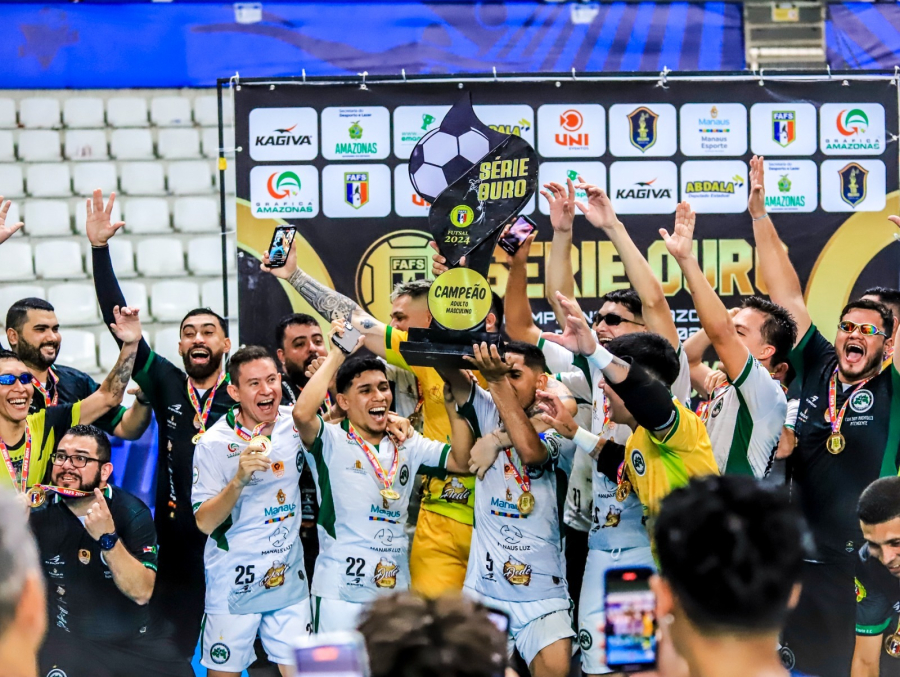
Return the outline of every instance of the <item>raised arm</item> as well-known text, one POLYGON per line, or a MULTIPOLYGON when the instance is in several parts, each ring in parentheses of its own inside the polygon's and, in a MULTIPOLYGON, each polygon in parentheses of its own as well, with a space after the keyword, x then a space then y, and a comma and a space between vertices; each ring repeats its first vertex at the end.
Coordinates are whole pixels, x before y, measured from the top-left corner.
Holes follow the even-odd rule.
POLYGON ((475 441, 473 432, 467 420, 458 413, 456 406, 456 400, 449 384, 445 383, 444 388, 444 401, 451 429, 451 449, 446 468, 449 472, 459 474, 468 474, 472 448, 475 441))
POLYGON ((765 208, 764 157, 755 155, 750 161, 750 195, 747 207, 752 221, 761 277, 772 300, 787 309, 795 319, 797 324, 797 338, 795 344, 804 337, 812 323, 803 295, 801 283, 794 267, 765 208))
POLYGON ((6 224, 8 213, 11 207, 11 201, 7 200, 4 202, 3 196, 0 196, 0 245, 8 239, 25 225, 21 222, 10 224, 6 224))
POLYGON ((504 298, 504 309, 505 327, 510 339, 537 345, 541 335, 541 330, 533 321, 531 305, 527 293, 527 260, 529 251, 536 234, 532 233, 524 242, 515 255, 508 256, 509 273, 504 298))
MULTIPOLYGON (((559 305, 556 296, 557 291, 570 298, 574 298, 575 294, 574 274, 571 259, 571 253, 575 207, 575 188, 573 182, 567 178, 567 187, 552 182, 544 185, 545 190, 540 192, 549 203, 550 220, 553 231, 550 255, 545 270, 545 295, 561 328, 564 324, 565 314, 559 305)), ((579 175, 579 181, 583 181, 579 175)))
POLYGON ((128 440, 136 440, 140 438, 146 430, 151 420, 152 408, 150 402, 141 400, 142 393, 139 387, 133 390, 128 390, 129 394, 137 393, 135 399, 131 406, 125 412, 112 433, 116 436, 128 440))
POLYGON ((711 346, 711 342, 705 331, 702 328, 690 336, 683 342, 683 348, 689 364, 691 381, 692 387, 702 396, 708 395, 704 385, 707 378, 712 370, 702 360, 705 351, 711 346))

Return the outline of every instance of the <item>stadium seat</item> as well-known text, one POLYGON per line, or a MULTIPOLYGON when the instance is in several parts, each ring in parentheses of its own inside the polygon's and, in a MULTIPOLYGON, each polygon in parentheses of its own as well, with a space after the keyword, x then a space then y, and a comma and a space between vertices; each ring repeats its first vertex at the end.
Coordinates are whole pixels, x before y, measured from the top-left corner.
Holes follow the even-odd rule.
POLYGON ((218 157, 218 150, 219 146, 218 141, 218 128, 213 127, 209 128, 203 128, 201 132, 201 140, 202 152, 205 157, 213 158, 218 157))
POLYGON ((65 137, 65 155, 67 159, 76 161, 91 160, 108 160, 108 149, 105 130, 93 129, 87 130, 79 129, 77 130, 67 130, 65 137))
POLYGON ((154 159, 153 140, 149 129, 117 129, 112 131, 110 141, 110 150, 112 157, 121 160, 147 160, 154 159))
MULTIPOLYGON (((89 331, 73 329, 66 329, 61 343, 57 362, 87 372, 96 372, 98 368, 97 363, 96 338, 93 332, 89 331)), ((83 324, 82 322, 67 322, 63 324, 83 324)), ((64 323, 58 310, 57 317, 64 323)))
POLYGON ((138 195, 164 195, 166 191, 163 166, 155 162, 133 162, 121 164, 121 188, 124 193, 138 195))
POLYGON ((211 167, 208 161, 202 161, 179 161, 170 163, 168 170, 168 184, 169 192, 178 195, 192 195, 212 192, 211 167))
POLYGON ((61 159, 59 132, 51 130, 24 130, 19 134, 18 145, 18 157, 24 162, 39 162, 56 161, 61 159))
POLYGON ((20 102, 19 115, 19 121, 24 128, 59 128, 61 123, 59 99, 45 97, 23 98, 20 102))
MULTIPOLYGON (((209 308, 223 316, 226 316, 223 293, 222 283, 221 279, 207 281, 203 283, 201 288, 202 300, 202 306, 209 308)), ((236 279, 232 278, 227 281, 228 286, 229 306, 231 310, 236 310, 238 306, 238 287, 236 279)))
POLYGON ((32 260, 32 248, 28 242, 14 241, 7 241, 0 248, 0 280, 6 281, 11 280, 19 281, 34 279, 34 268, 32 260))
POLYGON ((0 164, 0 194, 8 199, 21 197, 25 195, 23 184, 23 177, 22 166, 15 164, 0 164))
POLYGON ((154 351, 177 366, 181 367, 183 363, 182 357, 178 354, 178 347, 180 336, 180 329, 178 325, 169 327, 157 331, 154 337, 153 346, 154 351))
MULTIPOLYGON (((209 236, 191 239, 188 245, 188 268, 194 275, 222 275, 221 236, 209 236)), ((230 270, 234 270, 234 244, 233 240, 226 238, 226 256, 230 270)))
POLYGON ((72 233, 68 203, 63 200, 30 200, 25 203, 23 220, 26 224, 25 229, 28 236, 39 237, 67 235, 72 233))
POLYGON ((107 102, 107 122, 114 127, 147 127, 149 123, 146 99, 139 97, 112 97, 107 102))
POLYGON ((151 291, 151 308, 153 316, 157 321, 166 322, 179 322, 189 310, 200 306, 200 293, 197 283, 189 281, 165 281, 153 284, 151 291))
POLYGON ((170 232, 170 220, 167 201, 163 198, 132 198, 126 203, 125 212, 126 231, 130 234, 144 234, 170 232))
POLYGON ((220 230, 216 197, 186 197, 176 199, 173 212, 175 230, 182 232, 207 232, 220 230))
POLYGON ((39 298, 46 299, 46 295, 43 287, 37 284, 12 284, 0 286, 0 320, 5 321, 7 311, 12 304, 22 299, 29 298, 39 298))
POLYGON ((233 196, 226 196, 225 209, 226 228, 230 230, 237 228, 237 224, 236 207, 237 209, 236 198, 233 196))
MULTIPOLYGON (((86 221, 87 217, 86 204, 87 200, 83 198, 75 201, 73 208, 75 215, 75 220, 76 232, 83 235, 86 235, 86 221)), ((122 220, 122 213, 123 205, 121 200, 117 198, 116 202, 114 203, 111 215, 111 222, 114 223, 122 220)), ((104 195, 104 199, 108 199, 108 195, 104 195)))
POLYGON ((63 106, 63 120, 66 127, 74 129, 92 129, 105 127, 105 118, 103 100, 95 97, 79 97, 66 99, 63 106))
MULTIPOLYGON (((152 321, 152 317, 149 306, 146 286, 141 282, 132 281, 130 282, 121 282, 120 286, 127 305, 131 307, 136 307, 140 309, 142 322, 146 325, 152 321)), ((111 243, 116 241, 112 239, 111 243)), ((117 274, 120 272, 116 269, 117 274)))
POLYGON ((14 146, 13 131, 0 131, 0 162, 14 162, 16 158, 14 146))
POLYGON ((137 267, 140 274, 151 277, 164 277, 172 275, 181 275, 185 274, 184 265, 184 250, 181 240, 156 237, 140 241, 137 246, 137 267))
POLYGON ((65 283, 52 286, 48 291, 47 299, 55 308, 58 319, 62 325, 88 325, 100 322, 94 287, 89 283, 65 283))
MULTIPOLYGON (((118 360, 120 349, 116 341, 108 330, 99 332, 99 363, 100 369, 107 372, 112 370, 118 360)), ((141 316, 142 321, 145 319, 142 311, 141 316)))
MULTIPOLYGON (((109 241, 109 251, 112 264, 118 278, 132 278, 137 276, 134 260, 134 250, 132 240, 121 237, 115 237, 109 241)), ((86 268, 89 275, 93 274, 92 258, 89 244, 88 244, 85 258, 86 262, 86 268)))
POLYGON ((35 164, 28 166, 26 177, 28 193, 35 197, 67 197, 71 195, 71 177, 68 165, 60 163, 52 163, 50 164, 35 164))
POLYGON ((158 152, 161 158, 168 159, 190 159, 200 157, 200 137, 198 131, 194 129, 187 129, 176 128, 172 129, 160 129, 158 136, 158 152))
POLYGON ((192 123, 191 104, 188 98, 181 96, 154 97, 151 102, 151 122, 160 127, 167 127, 190 126, 192 123))
MULTIPOLYGON (((218 127, 218 103, 216 95, 203 95, 195 98, 194 103, 194 119, 200 126, 218 127)), ((223 103, 223 113, 226 119, 226 124, 230 124, 233 117, 230 113, 230 108, 226 99, 223 103)))
POLYGON ((64 279, 84 277, 84 273, 81 244, 74 240, 49 240, 43 241, 36 245, 34 253, 36 273, 44 279, 64 279))
POLYGON ((78 164, 74 166, 73 180, 74 194, 88 196, 92 195, 95 189, 100 188, 105 196, 118 188, 115 163, 110 162, 92 163, 78 164))
MULTIPOLYGON (((21 216, 20 205, 19 201, 12 201, 8 213, 7 211, 6 223, 13 224, 23 221, 21 216)), ((21 230, 13 234, 15 238, 23 237, 26 234, 21 230)))
POLYGON ((14 100, 6 98, 0 98, 0 129, 13 129, 17 127, 16 108, 14 100))
MULTIPOLYGON (((228 162, 226 169, 224 173, 225 189, 226 195, 236 195, 236 174, 235 163, 233 160, 228 162)), ((220 172, 216 170, 215 175, 215 182, 216 188, 218 191, 221 177, 220 172)))

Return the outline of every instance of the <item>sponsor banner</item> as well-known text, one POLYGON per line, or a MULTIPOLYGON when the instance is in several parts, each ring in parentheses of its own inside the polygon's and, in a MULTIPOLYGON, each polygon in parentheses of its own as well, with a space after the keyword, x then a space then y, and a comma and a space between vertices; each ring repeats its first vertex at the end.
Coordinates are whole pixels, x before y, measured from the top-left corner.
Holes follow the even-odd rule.
POLYGON ((409 159, 411 152, 422 136, 431 131, 438 129, 450 106, 439 106, 398 106, 393 112, 393 152, 396 157, 402 159, 409 159))
POLYGON ((817 129, 817 112, 814 105, 807 103, 793 102, 795 103, 758 103, 751 106, 750 115, 751 151, 755 154, 767 156, 782 155, 798 156, 811 155, 816 151, 818 143, 817 129))
POLYGON ((324 168, 322 177, 323 211, 326 216, 333 218, 367 218, 387 216, 391 210, 391 171, 386 165, 368 164, 329 165, 324 168))
POLYGON ((599 157, 605 153, 606 120, 604 107, 597 104, 546 104, 539 107, 537 112, 538 138, 537 150, 542 157, 599 157))
POLYGON ((678 200, 678 173, 676 163, 669 161, 617 161, 610 166, 609 195, 616 212, 620 214, 669 214, 674 213, 678 200))
POLYGON ((744 155, 747 150, 747 109, 743 104, 735 103, 701 104, 692 103, 681 106, 679 114, 681 147, 682 154, 689 156, 735 156, 744 155))
POLYGON ((681 166, 681 193, 682 199, 689 202, 696 213, 741 213, 747 211, 748 189, 748 168, 744 161, 686 161, 681 166))
MULTIPOLYGON (((588 183, 595 185, 606 191, 607 179, 606 166, 600 162, 544 162, 539 165, 538 183, 541 190, 547 190, 542 187, 549 182, 556 182, 565 186, 567 179, 571 179, 575 184, 579 183, 578 177, 579 175, 588 183)), ((549 215, 549 203, 544 197, 540 195, 539 210, 542 214, 549 215)), ((587 204, 587 195, 584 190, 576 189, 575 200, 587 204)), ((577 206, 575 212, 576 217, 583 215, 577 206)))
POLYGON ((766 211, 770 213, 789 212, 814 212, 818 204, 818 169, 814 161, 807 160, 765 160, 765 201, 766 211))
POLYGON ((614 104, 609 110, 609 150, 614 156, 631 157, 657 157, 674 155, 677 149, 676 109, 674 105, 663 103, 614 104))
POLYGON ((885 108, 879 104, 847 103, 831 104, 822 104, 820 111, 820 148, 823 153, 830 155, 879 155, 885 151, 885 108))
POLYGON ((322 111, 322 154, 328 160, 362 159, 382 159, 388 157, 390 149, 390 115, 387 108, 379 106, 368 107, 328 107, 322 111))
POLYGON ((301 161, 314 159, 318 154, 318 114, 314 108, 258 108, 251 111, 249 117, 250 156, 254 161, 301 161))
POLYGON ((523 138, 534 147, 535 143, 535 131, 534 112, 531 106, 527 105, 474 105, 473 108, 477 117, 490 128, 505 134, 513 134, 523 138))
POLYGON ((317 169, 311 166, 256 166, 250 172, 249 180, 251 213, 255 217, 261 219, 306 219, 316 217, 319 212, 319 179, 317 169))
POLYGON ((885 164, 880 160, 847 158, 840 160, 826 160, 821 165, 822 207, 827 212, 878 212, 886 207, 886 196, 885 183, 886 175, 885 164))
POLYGON ((431 204, 415 192, 409 177, 408 163, 397 165, 394 170, 394 210, 399 217, 427 217, 431 204))

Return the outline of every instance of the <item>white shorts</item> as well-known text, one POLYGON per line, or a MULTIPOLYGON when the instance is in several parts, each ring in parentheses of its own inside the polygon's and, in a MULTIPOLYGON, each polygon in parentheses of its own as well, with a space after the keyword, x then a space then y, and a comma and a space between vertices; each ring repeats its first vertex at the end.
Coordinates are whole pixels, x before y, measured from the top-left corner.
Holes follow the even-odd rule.
POLYGON ((361 619, 361 616, 367 605, 360 603, 312 596, 313 632, 319 633, 356 630, 361 619))
POLYGON ((296 638, 310 634, 312 629, 309 599, 306 598, 295 604, 279 610, 258 614, 205 614, 201 632, 201 664, 209 669, 240 673, 248 668, 255 661, 254 642, 258 632, 267 655, 273 663, 284 665, 294 665, 293 648, 296 638))
POLYGON ((510 618, 509 634, 510 638, 509 654, 512 654, 513 647, 517 649, 528 666, 534 659, 541 650, 559 640, 574 637, 572 609, 573 605, 569 598, 556 598, 526 602, 509 602, 482 595, 471 588, 465 587, 464 591, 467 596, 487 606, 506 612, 510 618))
POLYGON ((605 573, 608 569, 621 567, 645 566, 656 569, 650 547, 646 546, 613 551, 589 550, 587 560, 579 604, 579 626, 578 639, 582 656, 582 671, 589 675, 605 674, 611 672, 605 663, 605 612, 604 605, 605 583, 605 573))

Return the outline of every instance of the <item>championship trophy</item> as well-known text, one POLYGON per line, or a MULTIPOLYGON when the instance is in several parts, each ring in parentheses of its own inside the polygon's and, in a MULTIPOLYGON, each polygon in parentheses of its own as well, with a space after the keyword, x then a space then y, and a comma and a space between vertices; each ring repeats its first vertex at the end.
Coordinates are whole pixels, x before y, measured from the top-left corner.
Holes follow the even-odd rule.
POLYGON ((454 368, 467 368, 471 365, 462 358, 472 354, 473 343, 499 344, 499 333, 483 331, 492 301, 492 291, 486 279, 495 247, 503 229, 527 204, 537 188, 538 163, 534 149, 521 137, 494 131, 479 120, 472 107, 470 95, 465 95, 447 114, 439 128, 424 135, 412 151, 409 168, 411 182, 417 193, 430 203, 429 229, 449 269, 434 280, 428 296, 428 306, 434 320, 430 328, 410 328, 407 341, 400 344, 400 352, 409 365, 454 368), (464 256, 465 266, 459 264, 464 256))

